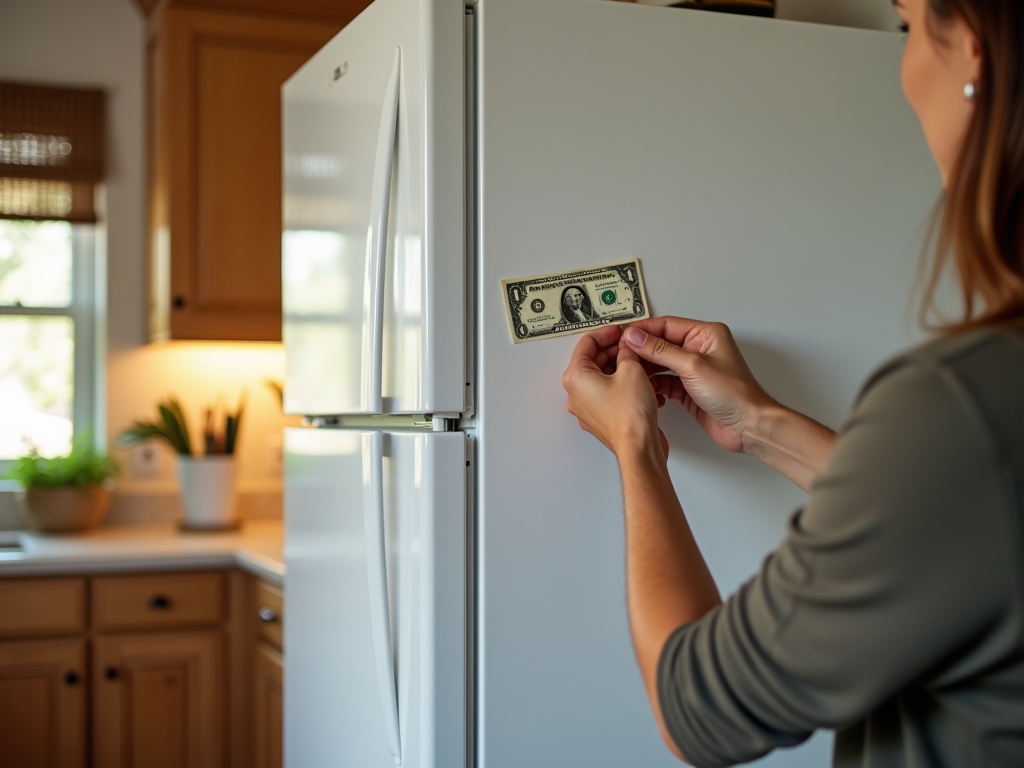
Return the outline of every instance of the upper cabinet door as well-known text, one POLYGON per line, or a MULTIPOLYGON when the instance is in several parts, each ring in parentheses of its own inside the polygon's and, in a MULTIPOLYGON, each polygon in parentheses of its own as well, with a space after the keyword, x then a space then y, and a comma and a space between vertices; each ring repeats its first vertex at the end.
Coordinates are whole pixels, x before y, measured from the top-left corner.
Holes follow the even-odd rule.
POLYGON ((463 4, 457 0, 377 0, 308 62, 284 86, 283 288, 284 340, 288 349, 285 411, 300 414, 458 413, 464 410, 465 370, 463 4))
POLYGON ((280 88, 284 82, 343 25, 336 23, 176 7, 166 2, 152 13, 148 48, 149 166, 150 336, 155 340, 207 340, 276 341, 281 339, 280 233, 280 88))

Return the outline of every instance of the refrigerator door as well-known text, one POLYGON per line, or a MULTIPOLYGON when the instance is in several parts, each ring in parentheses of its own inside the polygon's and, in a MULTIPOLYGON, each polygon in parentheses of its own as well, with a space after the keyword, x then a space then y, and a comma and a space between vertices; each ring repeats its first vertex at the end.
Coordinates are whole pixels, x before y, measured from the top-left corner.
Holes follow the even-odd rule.
MULTIPOLYGON (((916 119, 900 93, 901 36, 890 34, 675 9, 577 0, 483 0, 479 1, 481 204, 480 362, 477 405, 479 440, 479 634, 480 768, 678 766, 660 740, 633 657, 626 616, 621 486, 614 458, 567 413, 560 378, 579 336, 513 345, 499 281, 639 257, 653 312, 728 322, 762 384, 783 401, 837 428, 869 369, 916 338, 910 300, 923 225, 940 185, 916 119)), ((723 595, 736 590, 784 536, 786 518, 804 497, 798 489, 753 460, 713 446, 682 409, 670 403, 658 416, 671 444, 669 471, 723 595)), ((763 765, 814 768, 830 764, 830 737, 820 735, 801 748, 769 756, 763 765)))
POLYGON ((465 764, 465 594, 466 436, 461 433, 396 433, 293 429, 286 431, 285 550, 289 612, 285 640, 289 658, 285 702, 285 764, 306 767, 350 765, 366 768, 443 768, 465 764))
POLYGON ((462 297, 464 289, 464 136, 463 49, 464 5, 458 0, 377 0, 298 71, 283 87, 283 335, 287 350, 285 409, 291 414, 461 413, 465 402, 465 321, 462 297))

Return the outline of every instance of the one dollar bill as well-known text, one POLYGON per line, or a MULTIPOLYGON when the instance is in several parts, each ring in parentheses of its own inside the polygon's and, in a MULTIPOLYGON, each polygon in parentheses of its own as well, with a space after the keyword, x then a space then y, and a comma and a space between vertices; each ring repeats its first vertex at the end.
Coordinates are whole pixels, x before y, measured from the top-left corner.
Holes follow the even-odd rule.
POLYGON ((582 332, 610 324, 624 324, 649 317, 648 302, 638 259, 564 272, 502 281, 506 309, 514 342, 518 343, 582 332))

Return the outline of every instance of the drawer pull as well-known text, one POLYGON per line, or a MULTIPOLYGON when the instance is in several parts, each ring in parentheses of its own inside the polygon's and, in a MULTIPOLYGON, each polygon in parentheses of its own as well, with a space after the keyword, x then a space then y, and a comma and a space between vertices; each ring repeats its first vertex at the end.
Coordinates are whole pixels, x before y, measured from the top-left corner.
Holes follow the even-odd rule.
POLYGON ((261 606, 259 609, 258 614, 261 621, 265 623, 275 623, 278 619, 278 615, 273 609, 268 606, 261 606))
POLYGON ((168 597, 159 594, 150 598, 148 605, 152 610, 167 610, 170 606, 170 601, 168 597))
POLYGON ((65 683, 70 686, 73 686, 77 684, 79 680, 78 674, 74 670, 70 670, 65 673, 64 678, 65 683))
POLYGON ((114 666, 107 666, 104 671, 104 677, 108 680, 116 680, 118 677, 118 669, 114 666))

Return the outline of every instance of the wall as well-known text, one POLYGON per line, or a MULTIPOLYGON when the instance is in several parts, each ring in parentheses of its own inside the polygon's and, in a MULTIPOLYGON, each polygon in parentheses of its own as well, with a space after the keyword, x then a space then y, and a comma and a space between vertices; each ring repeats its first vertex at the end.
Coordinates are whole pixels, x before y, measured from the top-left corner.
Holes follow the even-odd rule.
MULTIPOLYGON (((176 392, 190 413, 194 430, 199 424, 199 407, 222 396, 232 405, 243 386, 249 389, 249 407, 240 445, 240 489, 250 514, 279 514, 280 480, 271 465, 269 443, 285 423, 272 393, 260 383, 267 378, 281 379, 284 355, 280 345, 200 344, 145 345, 144 175, 144 18, 132 0, 0 0, 0 79, 100 86, 107 90, 109 101, 109 171, 107 180, 105 230, 108 298, 106 318, 106 434, 115 435, 135 418, 151 416, 156 399, 176 392)), ((118 483, 113 519, 139 516, 167 517, 175 512, 176 498, 172 456, 164 449, 157 477, 140 477, 133 469, 130 455, 122 455, 126 468, 118 483)), ((777 0, 780 18, 893 31, 898 22, 887 0, 777 0)))

